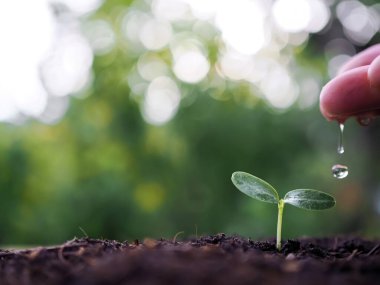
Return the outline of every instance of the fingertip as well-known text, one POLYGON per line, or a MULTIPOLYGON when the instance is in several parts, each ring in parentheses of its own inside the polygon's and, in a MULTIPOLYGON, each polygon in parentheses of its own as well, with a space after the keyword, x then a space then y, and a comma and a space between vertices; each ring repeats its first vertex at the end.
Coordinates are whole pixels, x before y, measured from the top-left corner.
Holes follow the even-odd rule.
POLYGON ((374 88, 380 90, 380 56, 377 56, 370 65, 368 69, 368 79, 370 83, 371 88, 374 88))
POLYGON ((329 121, 336 120, 340 120, 340 109, 339 105, 341 100, 342 100, 341 96, 345 94, 343 93, 337 92, 337 86, 339 86, 339 80, 334 79, 327 83, 322 89, 320 93, 319 104, 320 111, 325 118, 329 121))
POLYGON ((322 88, 321 93, 320 91, 319 103, 319 107, 320 111, 325 118, 330 121, 331 120, 329 115, 327 111, 326 112, 325 93, 325 88, 322 88))
POLYGON ((348 71, 336 77, 326 84, 321 91, 320 98, 320 109, 322 114, 329 120, 343 121, 349 117, 368 112, 380 108, 380 96, 376 96, 370 86, 368 79, 368 66, 363 66, 348 71))

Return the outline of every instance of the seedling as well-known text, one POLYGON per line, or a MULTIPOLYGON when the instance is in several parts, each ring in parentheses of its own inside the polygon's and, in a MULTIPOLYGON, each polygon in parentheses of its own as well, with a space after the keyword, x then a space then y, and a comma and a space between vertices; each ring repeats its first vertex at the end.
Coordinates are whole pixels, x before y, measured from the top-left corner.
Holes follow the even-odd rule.
POLYGON ((278 212, 277 229, 276 246, 278 250, 281 250, 281 238, 282 226, 283 210, 286 203, 307 210, 321 210, 328 209, 334 206, 336 202, 334 198, 328 194, 320 191, 309 189, 298 189, 290 191, 285 195, 283 199, 280 199, 277 192, 270 184, 263 180, 248 173, 242 172, 233 172, 231 179, 233 183, 240 191, 249 196, 263 202, 278 204, 278 212))

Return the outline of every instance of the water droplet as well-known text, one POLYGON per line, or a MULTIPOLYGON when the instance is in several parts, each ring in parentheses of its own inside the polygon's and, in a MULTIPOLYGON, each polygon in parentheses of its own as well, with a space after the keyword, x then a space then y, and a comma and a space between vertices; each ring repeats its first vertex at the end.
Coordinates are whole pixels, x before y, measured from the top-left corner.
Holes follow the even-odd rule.
POLYGON ((348 167, 344 165, 338 164, 337 164, 332 167, 332 173, 335 178, 342 179, 346 177, 347 177, 348 173, 348 167))
POLYGON ((337 150, 338 154, 342 154, 344 153, 343 138, 344 125, 343 123, 339 123, 339 137, 338 146, 337 150))
POLYGON ((371 117, 360 117, 357 119, 360 125, 361 124, 363 126, 368 126, 371 122, 372 121, 371 117))

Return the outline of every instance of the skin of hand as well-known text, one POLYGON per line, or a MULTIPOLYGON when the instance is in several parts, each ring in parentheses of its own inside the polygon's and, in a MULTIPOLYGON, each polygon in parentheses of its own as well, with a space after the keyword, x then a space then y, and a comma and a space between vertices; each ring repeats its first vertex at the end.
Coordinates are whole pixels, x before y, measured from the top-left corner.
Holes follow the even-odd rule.
POLYGON ((328 120, 335 120, 342 123, 350 117, 355 117, 361 124, 366 125, 373 118, 380 115, 380 44, 377 44, 356 55, 347 62, 340 70, 337 76, 327 83, 323 88, 320 95, 320 109, 323 116, 328 120))

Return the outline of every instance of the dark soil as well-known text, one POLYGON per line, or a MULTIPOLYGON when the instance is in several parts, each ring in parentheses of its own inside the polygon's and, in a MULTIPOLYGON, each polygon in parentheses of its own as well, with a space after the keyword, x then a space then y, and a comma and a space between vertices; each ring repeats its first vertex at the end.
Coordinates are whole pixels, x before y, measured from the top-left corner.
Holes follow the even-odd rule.
POLYGON ((147 239, 142 242, 121 242, 85 238, 72 240, 60 246, 39 248, 16 251, 0 251, 0 285, 15 284, 45 284, 85 285, 160 284, 231 284, 235 285, 244 284, 316 284, 321 285, 335 284, 380 284, 380 240, 372 241, 355 238, 340 237, 330 238, 290 240, 285 242, 281 252, 276 251, 274 241, 255 241, 239 237, 218 234, 180 242, 147 239))

